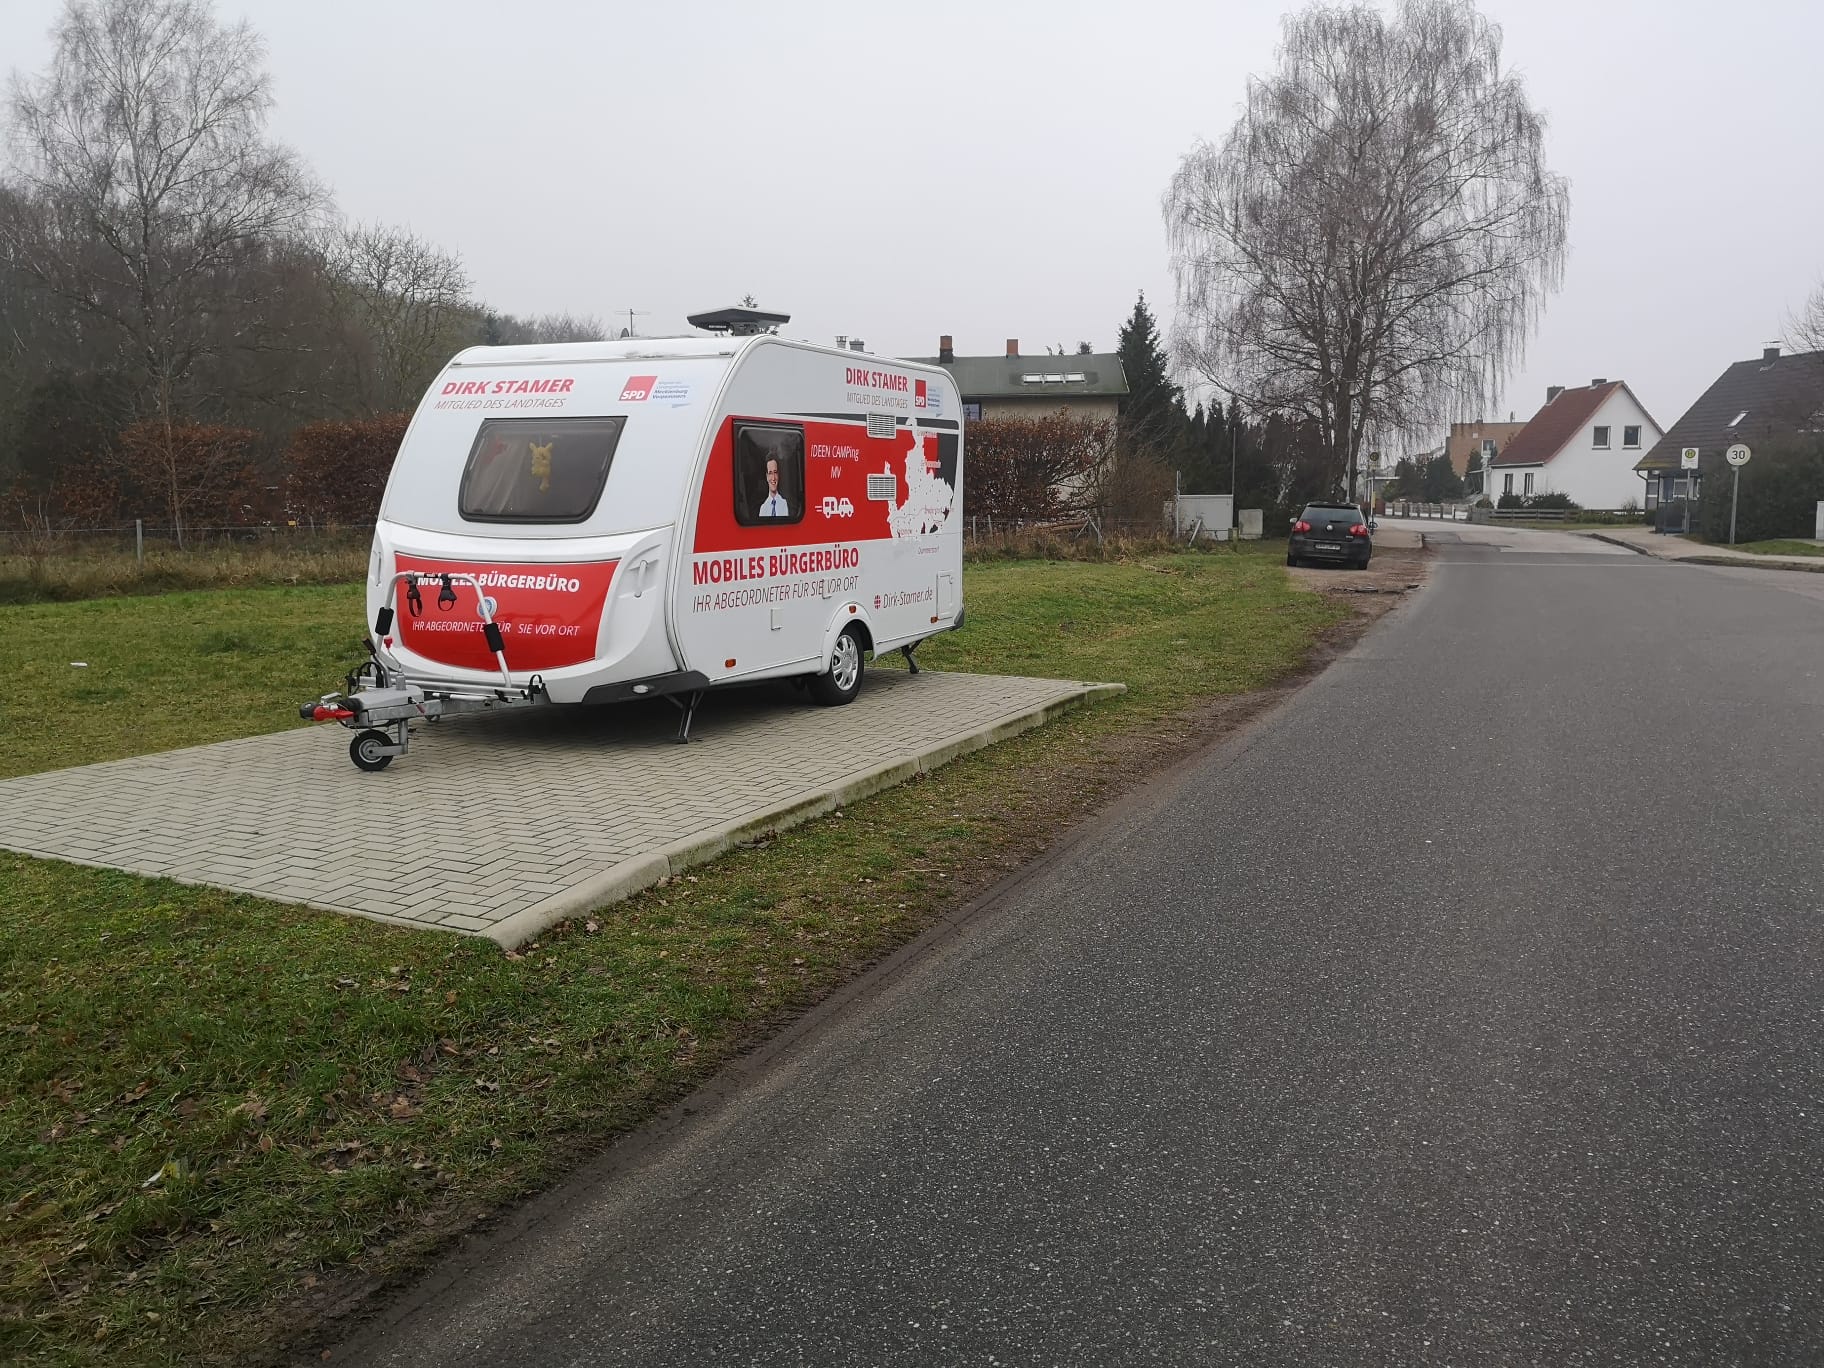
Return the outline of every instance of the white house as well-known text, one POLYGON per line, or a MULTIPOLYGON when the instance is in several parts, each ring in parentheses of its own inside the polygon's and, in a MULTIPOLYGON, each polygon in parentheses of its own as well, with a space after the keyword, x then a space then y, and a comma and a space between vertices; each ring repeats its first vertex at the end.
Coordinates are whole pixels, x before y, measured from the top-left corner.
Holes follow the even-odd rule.
POLYGON ((1599 379, 1582 388, 1549 387, 1545 406, 1497 452, 1489 469, 1488 496, 1498 500, 1505 494, 1528 496, 1544 493, 1562 493, 1583 508, 1618 509, 1641 500, 1642 486, 1634 467, 1662 436, 1662 431, 1624 382, 1599 379))

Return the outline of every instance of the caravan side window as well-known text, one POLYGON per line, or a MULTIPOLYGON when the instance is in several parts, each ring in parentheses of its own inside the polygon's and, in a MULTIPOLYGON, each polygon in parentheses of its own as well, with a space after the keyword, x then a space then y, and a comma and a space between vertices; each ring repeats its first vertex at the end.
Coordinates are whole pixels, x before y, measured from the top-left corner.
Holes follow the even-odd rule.
POLYGON ((734 426, 733 497, 737 522, 744 526, 791 524, 801 521, 805 513, 804 434, 801 427, 772 423, 736 422, 734 426))
POLYGON ((618 416, 598 418, 535 419, 490 419, 482 422, 462 475, 458 511, 465 520, 487 522, 580 523, 591 516, 599 500, 626 418, 618 416))

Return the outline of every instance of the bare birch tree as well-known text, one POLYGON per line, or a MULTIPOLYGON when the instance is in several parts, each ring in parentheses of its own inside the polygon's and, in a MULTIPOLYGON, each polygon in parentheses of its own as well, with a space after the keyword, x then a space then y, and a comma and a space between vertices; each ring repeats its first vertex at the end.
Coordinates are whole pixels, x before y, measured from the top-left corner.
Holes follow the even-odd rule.
POLYGON ((1824 282, 1820 282, 1801 310, 1789 319, 1787 331, 1787 343, 1794 352, 1824 351, 1824 282))
POLYGON ((415 403, 430 380, 451 354, 469 342, 474 320, 469 300, 470 281, 458 257, 403 229, 353 224, 331 237, 322 251, 331 296, 347 346, 336 368, 336 386, 357 412, 368 415, 399 412, 415 403))
POLYGON ((223 28, 201 0, 69 0, 54 31, 56 46, 49 72, 37 80, 15 76, 10 91, 13 146, 22 186, 40 212, 0 218, 0 239, 37 283, 122 335, 124 359, 141 384, 143 409, 172 445, 198 361, 236 343, 234 277, 247 254, 307 224, 322 198, 297 158, 263 136, 270 97, 261 41, 245 23, 223 28))
POLYGON ((1426 427, 1481 410, 1519 360, 1547 293, 1560 283, 1567 242, 1568 186, 1544 165, 1542 116, 1531 107, 1521 81, 1501 65, 1501 33, 1466 0, 1402 0, 1391 19, 1369 5, 1313 6, 1286 19, 1276 73, 1250 81, 1242 117, 1219 146, 1203 142, 1184 157, 1162 201, 1179 299, 1174 345, 1183 365, 1259 413, 1280 412, 1314 423, 1338 485, 1348 479, 1368 434, 1426 427))

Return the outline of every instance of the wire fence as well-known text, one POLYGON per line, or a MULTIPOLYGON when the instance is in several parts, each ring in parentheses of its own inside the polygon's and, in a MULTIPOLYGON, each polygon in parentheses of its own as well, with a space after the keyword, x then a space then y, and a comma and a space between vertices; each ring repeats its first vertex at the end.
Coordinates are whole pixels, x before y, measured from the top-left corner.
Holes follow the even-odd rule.
POLYGON ((304 524, 174 527, 140 521, 108 527, 66 527, 0 531, 0 557, 11 559, 52 560, 131 556, 142 563, 148 556, 242 550, 295 550, 303 552, 365 548, 372 539, 374 524, 308 525, 304 524))
MULTIPOLYGON (((374 524, 210 526, 176 528, 142 521, 114 526, 0 531, 0 604, 187 589, 358 582, 367 570, 374 524)), ((1168 518, 1077 516, 1064 519, 1008 519, 977 514, 962 522, 967 559, 1105 559, 1192 544, 1207 548, 1227 541, 1227 532, 1196 525, 1174 535, 1168 518)))

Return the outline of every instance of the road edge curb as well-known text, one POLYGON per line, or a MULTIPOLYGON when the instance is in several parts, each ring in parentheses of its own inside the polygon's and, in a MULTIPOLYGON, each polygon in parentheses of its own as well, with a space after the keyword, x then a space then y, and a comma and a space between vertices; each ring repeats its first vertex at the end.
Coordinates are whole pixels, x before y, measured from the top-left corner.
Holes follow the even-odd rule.
POLYGON ((1639 546, 1621 539, 1596 532, 1589 532, 1583 534, 1595 540, 1611 545, 1617 546, 1643 556, 1656 559, 1671 559, 1659 556, 1648 548, 1639 546))

